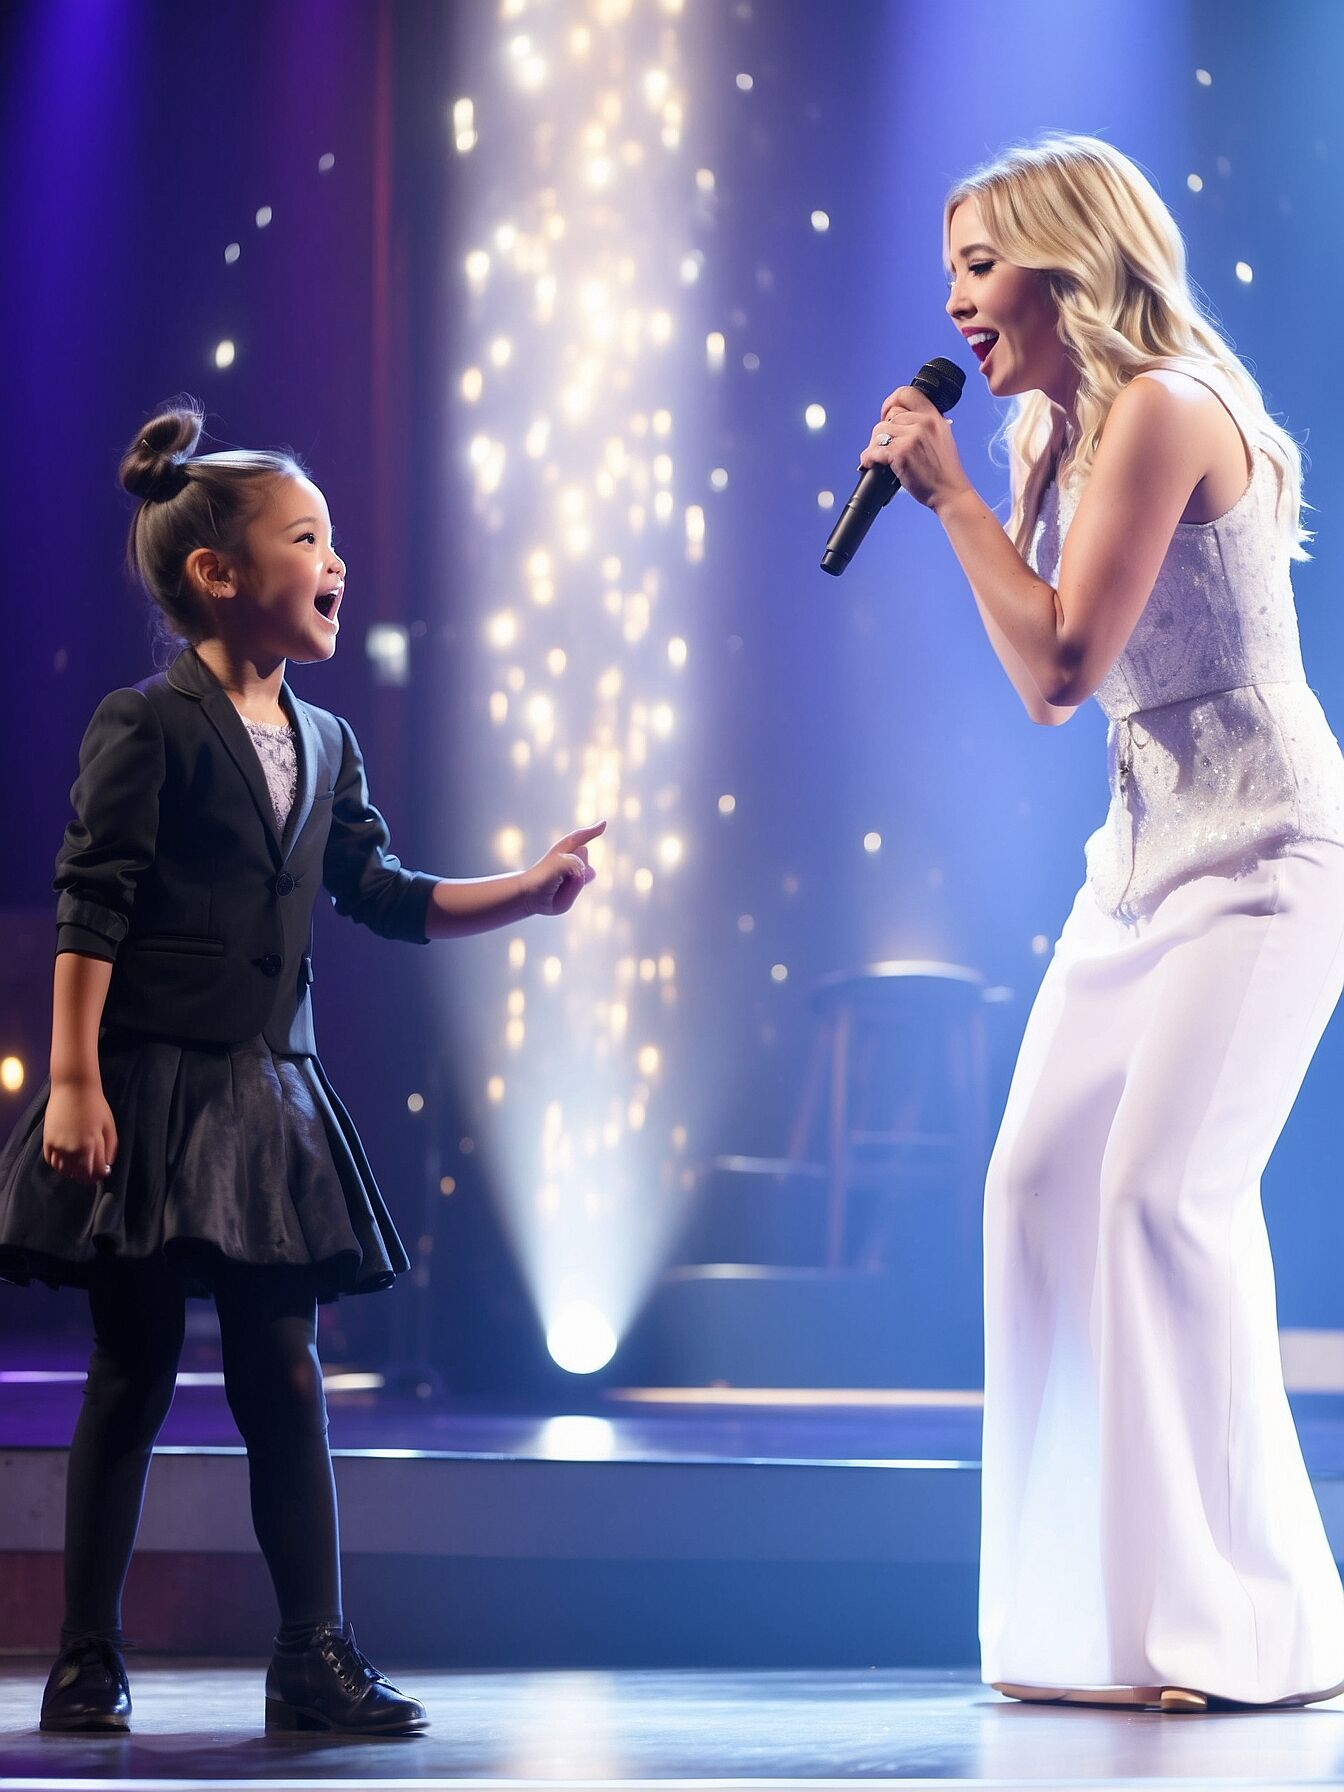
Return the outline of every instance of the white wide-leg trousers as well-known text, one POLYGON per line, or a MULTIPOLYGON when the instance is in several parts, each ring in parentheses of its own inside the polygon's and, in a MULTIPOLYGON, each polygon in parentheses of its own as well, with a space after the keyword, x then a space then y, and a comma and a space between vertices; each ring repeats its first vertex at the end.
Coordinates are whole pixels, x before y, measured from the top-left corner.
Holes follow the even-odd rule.
POLYGON ((1344 981, 1344 846, 1307 841, 1239 876, 1203 876, 1171 892, 1149 917, 1128 924, 1102 912, 1086 886, 1077 897, 1030 1016, 988 1177, 985 1209, 986 1351, 980 1623, 983 1680, 1047 1686, 1180 1686, 1257 1703, 1323 1690, 1344 1680, 1344 1599, 1283 1390, 1272 1265, 1260 1200, 1260 1179, 1344 981))

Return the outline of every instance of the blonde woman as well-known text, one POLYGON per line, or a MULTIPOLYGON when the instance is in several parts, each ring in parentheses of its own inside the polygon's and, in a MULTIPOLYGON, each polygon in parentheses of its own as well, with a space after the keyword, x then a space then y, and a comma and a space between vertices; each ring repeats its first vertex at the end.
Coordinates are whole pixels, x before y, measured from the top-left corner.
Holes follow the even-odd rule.
POLYGON ((956 186, 945 207, 948 307, 994 396, 1007 399, 1013 509, 1006 531, 966 478, 946 419, 908 386, 888 397, 863 463, 885 462, 944 525, 1001 663, 1033 720, 1054 726, 1094 695, 1109 718, 1110 805, 1027 1026, 985 1193, 986 1347, 981 1618, 983 1678, 1011 1697, 1201 1710, 1212 1700, 1296 1705, 1344 1692, 1344 1596, 1300 1452, 1282 1381, 1260 1178, 1344 981, 1344 760, 1303 673, 1288 567, 1302 555, 1300 454, 1191 295, 1179 230, 1144 175, 1113 147, 1089 137, 1053 136, 1005 155, 956 186))

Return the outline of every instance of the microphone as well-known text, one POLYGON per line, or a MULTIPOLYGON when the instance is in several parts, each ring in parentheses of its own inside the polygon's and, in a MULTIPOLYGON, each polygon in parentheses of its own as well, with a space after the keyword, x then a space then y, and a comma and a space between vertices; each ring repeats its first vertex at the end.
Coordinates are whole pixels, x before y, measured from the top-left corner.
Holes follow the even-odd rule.
MULTIPOLYGON (((877 465, 865 469, 831 533, 820 563, 822 569, 834 577, 843 573, 879 512, 900 488, 900 481, 887 465, 877 465)), ((940 413, 945 414, 959 401, 966 376, 961 368, 945 358, 937 357, 925 363, 909 383, 930 398, 940 413)))

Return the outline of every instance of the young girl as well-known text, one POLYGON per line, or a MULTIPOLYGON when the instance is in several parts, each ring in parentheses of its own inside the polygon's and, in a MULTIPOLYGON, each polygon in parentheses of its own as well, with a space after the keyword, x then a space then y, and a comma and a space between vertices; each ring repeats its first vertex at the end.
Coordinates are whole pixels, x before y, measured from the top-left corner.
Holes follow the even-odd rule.
POLYGON ((87 729, 56 879, 58 902, 51 1079, 0 1157, 0 1275, 88 1287, 96 1342, 70 1454, 66 1526, 66 1619, 42 1708, 43 1729, 126 1730, 131 1706, 121 1647, 120 1604, 153 1445, 172 1399, 188 1291, 209 1291, 218 1306, 227 1397, 247 1448, 254 1526, 276 1589, 281 1621, 266 1682, 266 1726, 383 1734, 424 1728, 424 1707, 396 1690, 360 1653, 342 1612, 336 1502, 316 1341, 316 1302, 389 1285, 409 1265, 352 1125, 317 1059, 310 1008, 312 908, 321 885, 339 910, 388 938, 419 942, 486 931, 537 914, 565 914, 592 876, 587 848, 605 824, 575 830, 523 873, 451 882, 402 869, 368 795, 360 752, 347 722, 299 700, 285 682, 286 663, 328 660, 335 652, 346 577, 322 493, 287 453, 195 453, 203 415, 188 404, 154 417, 122 459, 121 482, 140 502, 130 528, 129 561, 183 648, 164 674, 104 698, 87 729))
POLYGON ((1300 551, 1300 455, 1190 293, 1178 229, 1133 163, 1095 138, 1053 137, 1010 153, 958 185, 945 206, 949 309, 994 396, 1016 399, 1008 425, 1014 504, 1006 533, 965 478, 947 422, 911 387, 890 395, 863 461, 890 463, 907 490, 936 513, 966 574, 993 647, 1033 721, 1056 725, 1094 694, 1109 718, 1110 811, 1087 847, 1088 870, 1029 1019, 987 1185, 981 1634, 984 1678, 1012 1697, 1204 1709, 1211 1698, 1297 1705, 1344 1691, 1344 1599, 1285 1400, 1259 1180, 1344 981, 1344 761, 1303 672, 1288 568, 1300 551))

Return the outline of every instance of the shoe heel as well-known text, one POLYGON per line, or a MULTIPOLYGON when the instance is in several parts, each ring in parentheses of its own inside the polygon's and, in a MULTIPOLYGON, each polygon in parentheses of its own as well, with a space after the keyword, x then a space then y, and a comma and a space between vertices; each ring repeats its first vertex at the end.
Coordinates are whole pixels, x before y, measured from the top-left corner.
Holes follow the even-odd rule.
POLYGON ((1208 1708, 1208 1700, 1206 1695, 1194 1690, 1172 1687, 1162 1688, 1160 1695, 1159 1707, 1162 1712, 1174 1714, 1204 1713, 1208 1708))
POLYGON ((268 1698, 265 1702, 265 1730, 270 1731, 304 1732, 321 1730, 327 1727, 302 1710, 283 1701, 268 1698))

